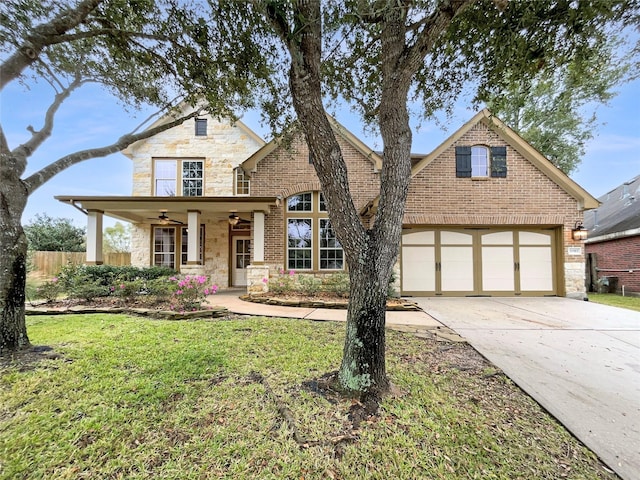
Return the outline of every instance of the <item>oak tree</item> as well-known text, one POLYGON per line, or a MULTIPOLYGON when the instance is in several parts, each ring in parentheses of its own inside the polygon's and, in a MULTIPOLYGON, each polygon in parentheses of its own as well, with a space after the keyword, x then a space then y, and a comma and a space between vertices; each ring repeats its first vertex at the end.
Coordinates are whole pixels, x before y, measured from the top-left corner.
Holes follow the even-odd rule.
MULTIPOLYGON (((0 92, 11 82, 20 82, 27 88, 37 81, 51 86, 53 99, 38 126, 25 126, 31 136, 20 145, 10 145, 0 124, 0 273, 0 354, 29 346, 25 322, 25 286, 27 243, 21 220, 29 195, 61 171, 87 159, 102 157, 120 151, 136 141, 150 137, 198 115, 201 108, 206 108, 212 115, 227 116, 235 109, 245 107, 243 91, 250 89, 250 77, 252 70, 262 68, 259 61, 248 65, 240 74, 227 78, 220 73, 227 68, 226 44, 216 46, 202 17, 203 3, 186 0, 77 0, 71 2, 55 0, 10 0, 0 3, 0 92), (108 143, 80 151, 72 151, 25 177, 28 160, 52 134, 57 114, 62 104, 86 84, 98 84, 117 97, 123 105, 134 108, 144 105, 158 107, 158 114, 168 114, 165 121, 143 130, 137 128, 108 143), (203 80, 212 94, 206 104, 201 104, 203 80), (194 108, 178 108, 187 105, 194 108)), ((17 111, 6 114, 10 122, 18 122, 17 111)))
MULTIPOLYGON (((343 356, 338 376, 341 388, 375 398, 389 388, 385 362, 385 308, 387 287, 398 256, 405 202, 410 181, 412 132, 410 126, 410 106, 427 119, 440 110, 450 111, 456 101, 467 91, 475 102, 498 97, 519 81, 528 82, 544 74, 546 78, 566 64, 595 56, 593 51, 623 20, 629 9, 638 7, 633 1, 563 1, 479 0, 371 1, 267 0, 253 2, 238 9, 236 2, 216 2, 222 12, 234 11, 234 21, 224 27, 246 35, 252 31, 255 44, 268 46, 261 54, 280 68, 287 65, 289 95, 262 102, 280 114, 291 103, 310 150, 325 197, 331 223, 343 247, 351 281, 351 288, 343 356), (372 225, 363 225, 350 195, 346 163, 327 116, 327 106, 347 102, 360 113, 362 120, 377 129, 383 140, 383 162, 377 211, 372 225), (274 48, 272 36, 277 37, 279 48, 274 48), (272 33, 265 30, 264 23, 271 27, 272 33)), ((222 19, 218 16, 211 24, 219 24, 222 19)))

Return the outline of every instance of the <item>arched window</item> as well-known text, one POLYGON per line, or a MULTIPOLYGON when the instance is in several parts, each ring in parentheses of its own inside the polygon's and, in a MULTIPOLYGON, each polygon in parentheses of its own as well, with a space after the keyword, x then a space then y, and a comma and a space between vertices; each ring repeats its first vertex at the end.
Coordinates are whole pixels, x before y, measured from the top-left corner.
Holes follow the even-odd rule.
POLYGON ((326 209, 322 193, 317 191, 298 194, 287 198, 285 215, 286 235, 286 264, 288 269, 297 270, 344 270, 344 254, 341 246, 330 223, 326 209))

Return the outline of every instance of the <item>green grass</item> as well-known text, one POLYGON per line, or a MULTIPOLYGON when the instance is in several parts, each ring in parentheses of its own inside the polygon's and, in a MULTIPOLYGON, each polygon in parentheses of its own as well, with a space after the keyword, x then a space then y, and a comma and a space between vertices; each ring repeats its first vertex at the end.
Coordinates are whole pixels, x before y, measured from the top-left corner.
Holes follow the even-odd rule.
POLYGON ((588 296, 589 300, 594 302, 612 306, 624 308, 637 311, 640 311, 640 297, 630 296, 623 296, 615 294, 609 294, 589 293, 588 296))
POLYGON ((340 361, 344 325, 264 318, 183 322, 157 321, 118 315, 30 317, 29 332, 32 344, 52 346, 61 357, 26 365, 17 361, 0 369, 0 479, 189 479, 212 478, 243 479, 594 479, 613 479, 596 458, 529 398, 467 345, 445 344, 397 332, 388 331, 388 369, 393 382, 406 394, 384 400, 378 416, 361 424, 355 442, 332 446, 301 447, 296 443, 271 398, 250 373, 259 372, 295 416, 300 433, 307 438, 321 440, 352 432, 347 416, 353 400, 331 401, 302 387, 301 383, 335 369, 340 361))

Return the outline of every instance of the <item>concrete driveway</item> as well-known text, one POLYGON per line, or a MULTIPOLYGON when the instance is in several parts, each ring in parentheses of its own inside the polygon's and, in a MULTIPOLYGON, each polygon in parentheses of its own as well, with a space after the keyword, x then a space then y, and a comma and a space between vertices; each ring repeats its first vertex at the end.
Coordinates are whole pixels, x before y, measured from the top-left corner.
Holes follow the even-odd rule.
POLYGON ((413 298, 428 314, 457 332, 536 400, 625 480, 640 480, 640 313, 566 298, 494 298, 413 298))

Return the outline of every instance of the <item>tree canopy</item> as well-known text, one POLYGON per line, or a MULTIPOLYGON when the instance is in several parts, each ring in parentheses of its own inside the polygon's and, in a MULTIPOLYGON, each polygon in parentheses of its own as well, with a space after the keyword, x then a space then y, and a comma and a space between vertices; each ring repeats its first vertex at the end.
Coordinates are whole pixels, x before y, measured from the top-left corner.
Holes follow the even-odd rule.
POLYGON ((35 218, 29 223, 24 228, 29 244, 29 249, 35 251, 85 252, 85 229, 74 225, 71 219, 65 218, 53 218, 46 214, 36 214, 35 218))

